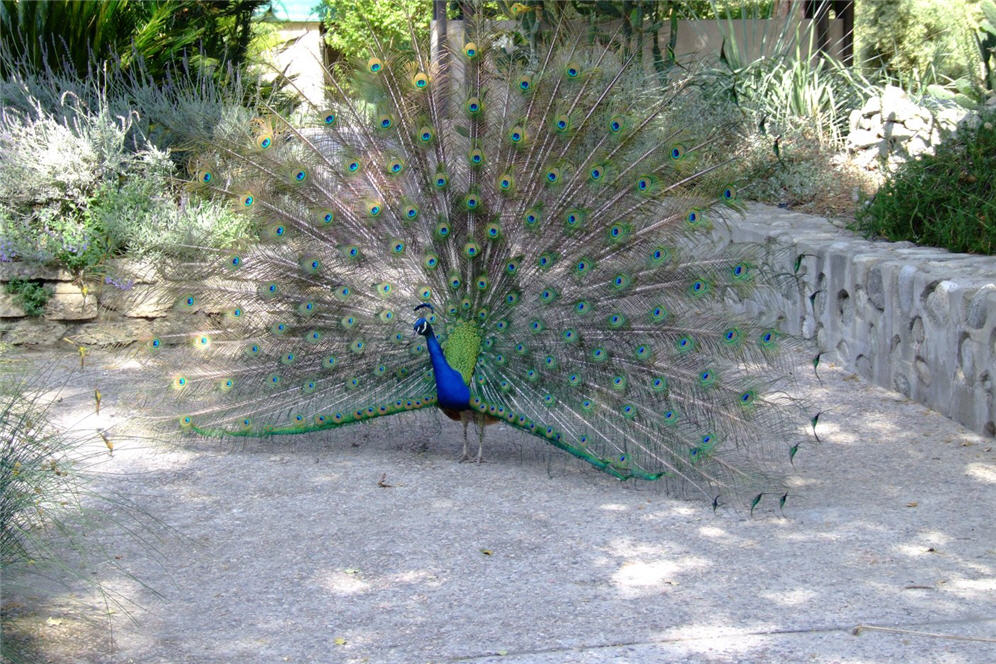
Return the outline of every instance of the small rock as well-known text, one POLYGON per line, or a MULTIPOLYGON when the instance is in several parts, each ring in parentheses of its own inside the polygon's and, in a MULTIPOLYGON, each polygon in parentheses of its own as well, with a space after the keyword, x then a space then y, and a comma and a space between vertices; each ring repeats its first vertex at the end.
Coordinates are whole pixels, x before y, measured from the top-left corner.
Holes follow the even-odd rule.
POLYGON ((891 121, 885 123, 883 126, 884 135, 888 137, 897 139, 910 138, 916 135, 916 132, 912 130, 905 125, 897 121, 891 121))
POLYGON ((861 112, 864 117, 869 117, 880 113, 882 108, 882 103, 880 97, 875 96, 868 99, 861 108, 861 112))
POLYGON ((907 129, 914 133, 914 134, 925 130, 929 127, 928 122, 923 119, 919 114, 906 119, 903 123, 907 129))
POLYGON ((918 135, 911 138, 906 145, 906 150, 911 157, 915 157, 932 151, 932 146, 925 139, 918 135))
POLYGON ((881 143, 881 139, 875 132, 859 129, 850 133, 847 140, 848 146, 852 148, 859 149, 877 145, 881 143))
POLYGON ((862 112, 858 109, 853 109, 849 115, 849 119, 848 123, 849 131, 852 132, 861 127, 862 117, 862 112))

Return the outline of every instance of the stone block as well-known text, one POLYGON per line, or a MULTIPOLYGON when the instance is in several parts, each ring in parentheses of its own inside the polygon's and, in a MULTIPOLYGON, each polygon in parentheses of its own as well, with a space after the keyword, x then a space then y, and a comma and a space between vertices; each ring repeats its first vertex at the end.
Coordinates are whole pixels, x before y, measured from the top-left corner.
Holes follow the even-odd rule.
POLYGON ((24 309, 16 302, 16 297, 5 292, 0 292, 0 318, 22 318, 26 316, 24 309))
POLYGON ((47 320, 56 321, 68 321, 91 320, 96 319, 98 315, 97 298, 91 293, 84 294, 79 287, 72 283, 56 282, 54 292, 46 305, 44 316, 47 320))
POLYGON ((984 327, 991 314, 996 315, 996 298, 992 297, 996 294, 996 284, 987 284, 981 288, 970 298, 966 314, 966 322, 969 328, 974 329, 980 329, 984 327))
POLYGON ((883 275, 883 266, 879 264, 872 267, 867 274, 866 290, 869 300, 874 307, 879 310, 884 310, 886 295, 884 290, 883 275))
POLYGON ((913 157, 933 151, 933 146, 925 139, 918 135, 910 138, 905 147, 906 152, 913 157))
POLYGON ((105 275, 104 284, 119 287, 138 284, 155 284, 160 280, 157 270, 151 263, 129 259, 111 259, 105 262, 105 275))
POLYGON ((950 294, 957 284, 948 280, 943 280, 928 285, 922 295, 922 302, 929 319, 935 326, 947 326, 950 322, 950 294))
POLYGON ((847 143, 850 148, 859 150, 873 146, 877 147, 883 142, 881 137, 875 132, 861 129, 851 132, 848 136, 847 143))
POLYGON ((897 139, 906 139, 911 138, 916 135, 916 132, 910 129, 905 125, 898 121, 890 121, 883 124, 883 134, 885 137, 897 139))
POLYGON ((0 339, 5 343, 16 346, 52 346, 60 343, 68 328, 65 324, 37 318, 31 318, 9 323, 0 324, 0 339))
POLYGON ((895 121, 902 122, 909 118, 915 117, 919 115, 922 109, 910 99, 909 95, 903 90, 895 86, 886 86, 883 91, 881 98, 881 113, 885 121, 895 121))
POLYGON ((903 121, 906 128, 915 134, 929 129, 929 116, 925 119, 922 115, 915 115, 903 121))
POLYGON ((98 296, 98 300, 101 306, 131 318, 159 318, 165 316, 172 310, 174 303, 162 290, 154 286, 139 283, 125 290, 111 286, 105 286, 100 289, 98 296))
POLYGON ((869 117, 881 113, 882 107, 882 100, 877 96, 873 96, 866 100, 860 109, 863 117, 869 117))
POLYGON ((860 109, 855 109, 850 112, 848 122, 849 132, 852 132, 860 127, 860 124, 862 120, 862 113, 860 109))
POLYGON ((74 343, 88 347, 97 346, 115 346, 127 344, 152 337, 152 323, 146 320, 121 320, 119 321, 104 321, 82 325, 73 331, 72 338, 74 343))
POLYGON ((852 158, 852 162, 858 167, 870 170, 874 170, 877 166, 879 154, 878 154, 877 145, 875 149, 863 150, 859 152, 852 158))
POLYGON ((73 280, 73 275, 60 268, 30 262, 18 261, 11 262, 0 262, 0 282, 6 282, 16 279, 68 282, 73 280))

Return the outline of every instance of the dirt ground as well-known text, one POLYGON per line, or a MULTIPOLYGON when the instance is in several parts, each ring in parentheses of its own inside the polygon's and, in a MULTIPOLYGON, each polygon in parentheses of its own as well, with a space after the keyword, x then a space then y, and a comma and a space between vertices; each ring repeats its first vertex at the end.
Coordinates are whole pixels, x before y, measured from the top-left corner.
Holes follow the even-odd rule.
MULTIPOLYGON (((349 429, 347 433, 245 443, 188 442, 121 436, 99 471, 98 486, 126 498, 149 516, 138 531, 111 517, 87 536, 113 555, 87 572, 113 599, 109 604, 85 582, 4 578, 5 636, 31 648, 31 662, 114 664, 325 662, 903 662, 986 663, 996 661, 996 457, 994 443, 907 399, 829 366, 805 385, 806 397, 826 410, 818 425, 822 444, 801 448, 789 479, 790 497, 781 511, 776 496, 762 500, 754 513, 666 496, 651 483, 619 483, 535 439, 498 425, 487 430, 486 464, 458 464, 461 426, 428 412, 349 429)), ((65 421, 89 429, 123 423, 134 410, 126 395, 108 395, 99 416, 93 412, 93 388, 82 378, 70 384, 59 407, 65 421)), ((111 360, 97 356, 89 360, 98 379, 111 360)))

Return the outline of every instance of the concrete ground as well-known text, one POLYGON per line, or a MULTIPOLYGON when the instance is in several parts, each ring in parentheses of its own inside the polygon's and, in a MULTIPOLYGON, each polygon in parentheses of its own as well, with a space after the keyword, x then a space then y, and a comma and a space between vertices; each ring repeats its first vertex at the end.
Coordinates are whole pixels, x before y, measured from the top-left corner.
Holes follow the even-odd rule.
MULTIPOLYGON (((792 491, 782 513, 775 497, 763 499, 751 518, 745 511, 668 497, 648 483, 620 483, 535 440, 499 426, 487 430, 486 464, 458 464, 461 426, 425 413, 382 426, 357 427, 331 441, 318 436, 236 444, 117 438, 96 482, 130 499, 169 528, 150 523, 137 537, 110 522, 88 536, 118 557, 91 575, 119 600, 108 617, 102 598, 80 582, 67 587, 35 579, 4 587, 9 637, 30 645, 38 663, 159 664, 381 662, 553 663, 558 662, 943 662, 947 664, 996 662, 996 458, 993 439, 982 438, 930 410, 829 366, 804 386, 809 399, 827 411, 820 421, 821 445, 801 447, 789 480, 792 491)), ((92 385, 75 378, 59 408, 82 427, 104 427, 127 418, 133 405, 127 395, 106 395, 99 418, 92 411, 92 385)))

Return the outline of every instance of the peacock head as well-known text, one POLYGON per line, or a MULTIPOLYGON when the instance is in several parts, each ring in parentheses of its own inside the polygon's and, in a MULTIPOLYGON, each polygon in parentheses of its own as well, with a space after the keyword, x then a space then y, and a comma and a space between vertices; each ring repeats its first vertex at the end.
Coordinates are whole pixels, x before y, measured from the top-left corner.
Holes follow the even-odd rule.
POLYGON ((414 325, 414 329, 415 333, 427 337, 433 334, 431 325, 429 323, 425 318, 420 317, 415 321, 414 325))
MULTIPOLYGON (((428 320, 423 317, 419 317, 414 324, 414 333, 427 337, 434 335, 433 334, 433 330, 428 320)), ((424 308, 429 309, 429 311, 434 313, 434 310, 431 304, 423 303, 414 307, 414 311, 417 312, 424 308)))

